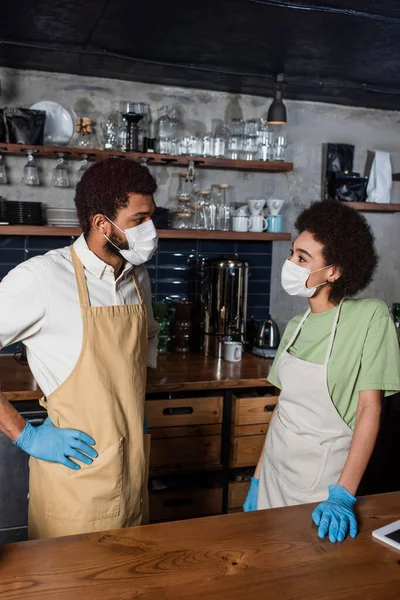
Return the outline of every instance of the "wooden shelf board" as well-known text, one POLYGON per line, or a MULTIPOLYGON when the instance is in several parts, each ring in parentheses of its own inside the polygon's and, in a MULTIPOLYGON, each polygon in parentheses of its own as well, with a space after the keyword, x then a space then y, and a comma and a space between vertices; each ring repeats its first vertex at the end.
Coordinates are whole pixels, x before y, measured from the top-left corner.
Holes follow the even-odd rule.
POLYGON ((400 212, 400 204, 390 203, 384 204, 365 202, 348 202, 347 205, 352 208, 359 211, 368 212, 400 212))
POLYGON ((26 155, 27 150, 32 150, 36 157, 49 158, 56 159, 58 153, 63 153, 67 160, 82 160, 84 154, 91 160, 102 160, 111 157, 125 157, 137 160, 141 160, 150 165, 177 166, 184 167, 188 166, 189 161, 194 161, 196 168, 205 168, 226 169, 247 171, 272 172, 284 172, 293 171, 293 163, 275 161, 257 161, 233 160, 226 158, 222 158, 195 156, 178 156, 150 153, 127 153, 116 151, 93 149, 76 148, 65 146, 36 146, 0 143, 0 153, 11 155, 26 155))
MULTIPOLYGON (((280 233, 259 233, 226 231, 183 230, 159 229, 158 232, 160 239, 197 239, 243 241, 282 241, 291 239, 291 234, 286 232, 280 233)), ((78 237, 81 233, 81 229, 77 227, 32 226, 26 225, 4 225, 0 227, 0 235, 40 236, 53 236, 78 237)))

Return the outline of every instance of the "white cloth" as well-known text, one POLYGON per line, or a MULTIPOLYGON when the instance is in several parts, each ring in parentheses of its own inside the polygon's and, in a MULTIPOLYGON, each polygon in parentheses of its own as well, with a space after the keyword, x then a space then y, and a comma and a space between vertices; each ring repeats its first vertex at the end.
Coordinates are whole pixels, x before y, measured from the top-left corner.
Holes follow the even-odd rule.
POLYGON ((391 199, 392 177, 392 170, 389 153, 381 151, 375 151, 375 155, 372 166, 367 188, 367 202, 384 203, 390 203, 391 199))
MULTIPOLYGON (((33 257, 15 268, 0 282, 0 348, 21 340, 26 346, 29 365, 36 380, 45 395, 49 395, 66 379, 73 369, 80 354, 83 336, 82 321, 75 275, 69 246, 53 250, 42 256, 33 257)), ((113 268, 105 263, 90 250, 83 235, 74 242, 75 251, 84 266, 91 306, 106 306, 132 304, 139 304, 139 299, 131 275, 133 267, 142 291, 148 314, 148 333, 149 343, 147 365, 156 368, 159 325, 153 319, 151 288, 148 272, 145 266, 134 267, 127 262, 116 281, 113 268)))

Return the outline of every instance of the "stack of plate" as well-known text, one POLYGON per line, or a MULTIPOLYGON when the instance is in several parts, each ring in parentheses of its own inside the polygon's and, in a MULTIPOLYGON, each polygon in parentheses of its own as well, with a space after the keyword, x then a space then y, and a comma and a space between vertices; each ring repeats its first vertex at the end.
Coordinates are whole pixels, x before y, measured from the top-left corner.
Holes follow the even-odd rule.
POLYGON ((6 220, 11 225, 44 225, 43 204, 38 202, 5 201, 6 220))
POLYGON ((75 207, 72 209, 65 208, 47 207, 46 214, 47 212, 47 224, 60 227, 79 227, 79 223, 75 207))

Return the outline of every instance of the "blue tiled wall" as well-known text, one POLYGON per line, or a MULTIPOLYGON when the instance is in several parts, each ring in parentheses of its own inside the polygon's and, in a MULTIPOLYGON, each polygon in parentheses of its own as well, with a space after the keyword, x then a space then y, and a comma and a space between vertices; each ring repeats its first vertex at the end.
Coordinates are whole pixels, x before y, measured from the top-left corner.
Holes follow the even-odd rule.
MULTIPOLYGON (((246 242, 195 240, 163 240, 159 244, 159 249, 155 256, 147 265, 151 279, 154 301, 160 301, 167 298, 174 299, 186 298, 194 301, 198 296, 198 264, 201 257, 209 258, 223 255, 236 256, 247 261, 249 265, 248 318, 267 319, 269 312, 270 284, 271 274, 272 242, 246 242)), ((38 237, 0 236, 0 279, 19 263, 34 256, 42 254, 52 249, 69 245, 73 239, 69 237, 38 237)), ((6 352, 15 351, 16 348, 9 347, 6 352)))
POLYGON ((269 307, 272 249, 272 242, 263 243, 257 242, 243 242, 195 240, 161 240, 158 252, 148 265, 155 300, 160 301, 167 297, 173 299, 186 298, 190 300, 198 299, 199 295, 198 282, 198 265, 201 258, 209 258, 223 255, 236 256, 249 262, 248 318, 264 319, 268 317, 269 307))

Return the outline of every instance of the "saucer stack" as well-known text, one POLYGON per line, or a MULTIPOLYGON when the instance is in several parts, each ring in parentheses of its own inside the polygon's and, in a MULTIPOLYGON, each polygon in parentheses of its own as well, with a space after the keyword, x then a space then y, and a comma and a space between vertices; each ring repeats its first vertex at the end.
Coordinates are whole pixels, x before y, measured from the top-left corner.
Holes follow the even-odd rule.
POLYGON ((47 215, 47 221, 48 225, 56 226, 61 227, 79 227, 79 222, 77 214, 75 208, 69 209, 70 208, 65 208, 47 207, 46 213, 47 215))

